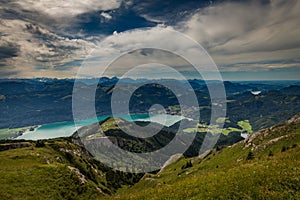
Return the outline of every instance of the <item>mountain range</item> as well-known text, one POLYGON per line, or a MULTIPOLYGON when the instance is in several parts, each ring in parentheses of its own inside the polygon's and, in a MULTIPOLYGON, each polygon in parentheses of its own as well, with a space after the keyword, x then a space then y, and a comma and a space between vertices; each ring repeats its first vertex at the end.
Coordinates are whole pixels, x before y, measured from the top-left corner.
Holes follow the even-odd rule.
MULTIPOLYGON (((0 81, 0 109, 1 115, 6 117, 0 119, 0 128, 16 128, 35 125, 39 125, 53 122, 68 121, 73 120, 72 109, 72 96, 74 81, 73 79, 45 79, 5 79, 0 81)), ((224 81, 224 86, 226 90, 228 104, 227 117, 234 122, 230 125, 236 124, 238 121, 248 119, 255 130, 282 122, 300 111, 299 103, 300 87, 296 82, 253 82, 249 83, 224 81), (258 96, 251 94, 251 91, 262 91, 258 96)), ((155 104, 161 104, 167 109, 173 112, 180 112, 175 109, 178 104, 176 97, 170 90, 165 87, 160 87, 165 82, 180 88, 183 83, 177 80, 160 80, 159 84, 148 84, 138 89, 134 94, 130 102, 130 113, 147 113, 149 108, 155 104)), ((97 84, 95 103, 96 112, 98 116, 111 115, 110 105, 112 92, 118 80, 117 78, 100 78, 102 79, 77 80, 82 87, 88 89, 97 84)), ((211 109, 209 94, 207 86, 203 80, 188 80, 194 90, 199 102, 199 107, 201 114, 201 119, 208 124, 210 117, 211 109)), ((140 82, 142 83, 147 80, 137 80, 125 79, 120 87, 125 91, 140 82)), ((207 83, 213 85, 218 83, 212 81, 207 83)))

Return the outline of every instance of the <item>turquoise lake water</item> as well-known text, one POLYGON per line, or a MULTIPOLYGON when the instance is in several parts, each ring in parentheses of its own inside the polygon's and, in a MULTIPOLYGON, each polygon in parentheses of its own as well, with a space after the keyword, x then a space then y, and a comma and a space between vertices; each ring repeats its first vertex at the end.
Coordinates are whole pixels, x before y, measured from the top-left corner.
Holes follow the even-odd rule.
MULTIPOLYGON (((77 121, 75 126, 74 121, 62 122, 53 123, 42 125, 33 131, 29 131, 15 139, 37 140, 42 139, 46 139, 71 136, 76 130, 82 127, 98 122, 103 121, 110 116, 102 116, 97 118, 77 121)), ((159 123, 165 126, 170 126, 181 120, 186 117, 176 115, 160 114, 153 115, 143 114, 135 114, 131 115, 126 115, 114 116, 129 121, 137 121, 154 122, 159 123)))

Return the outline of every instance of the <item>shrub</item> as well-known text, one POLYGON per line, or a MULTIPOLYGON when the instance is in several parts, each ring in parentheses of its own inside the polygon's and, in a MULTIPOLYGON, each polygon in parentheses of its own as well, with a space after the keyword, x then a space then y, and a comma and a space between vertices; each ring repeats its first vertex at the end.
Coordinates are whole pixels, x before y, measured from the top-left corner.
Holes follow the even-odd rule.
POLYGON ((268 156, 274 156, 273 152, 271 151, 270 150, 268 156))
POLYGON ((45 147, 45 142, 42 140, 37 140, 35 144, 35 147, 45 147))
POLYGON ((249 152, 246 159, 249 160, 253 160, 255 157, 253 152, 251 151, 249 151, 249 152))
POLYGON ((189 168, 193 166, 191 160, 189 160, 189 162, 188 160, 186 164, 182 166, 182 170, 183 169, 189 168))
POLYGON ((282 146, 281 152, 285 152, 288 148, 286 146, 282 146))

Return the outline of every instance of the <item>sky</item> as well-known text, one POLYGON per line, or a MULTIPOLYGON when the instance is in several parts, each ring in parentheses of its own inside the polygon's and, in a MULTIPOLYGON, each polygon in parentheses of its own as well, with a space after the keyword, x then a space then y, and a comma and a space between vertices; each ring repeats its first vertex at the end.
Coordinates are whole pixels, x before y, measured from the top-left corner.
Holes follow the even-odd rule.
MULTIPOLYGON (((300 73, 300 1, 296 0, 255 0, 231 1, 221 0, 216 1, 196 0, 142 0, 84 0, 0 0, 0 78, 34 78, 38 77, 61 78, 75 78, 80 68, 84 67, 87 60, 91 61, 89 67, 106 68, 105 64, 126 51, 158 44, 176 53, 180 50, 186 52, 198 59, 200 64, 205 66, 205 73, 209 73, 212 66, 204 61, 211 58, 225 80, 298 80, 300 73), (188 42, 184 39, 176 39, 176 35, 183 35, 191 40, 200 44, 203 51, 207 52, 207 58, 196 55, 197 44, 188 42)), ((190 78, 195 78, 199 76, 193 76, 193 70, 178 59, 171 55, 156 51, 141 51, 136 53, 136 57, 129 57, 111 68, 107 76, 120 76, 128 70, 127 66, 136 64, 135 58, 150 60, 168 59, 167 64, 190 78)), ((155 71, 159 72, 159 63, 155 71)), ((95 72, 95 76, 100 74, 95 72)))

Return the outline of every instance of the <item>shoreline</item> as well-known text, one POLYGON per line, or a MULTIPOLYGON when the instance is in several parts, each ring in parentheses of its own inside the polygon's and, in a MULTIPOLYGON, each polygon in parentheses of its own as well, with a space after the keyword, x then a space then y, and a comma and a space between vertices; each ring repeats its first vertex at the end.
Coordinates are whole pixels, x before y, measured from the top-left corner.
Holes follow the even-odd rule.
MULTIPOLYGON (((32 138, 38 139, 51 138, 65 137, 67 134, 71 135, 77 130, 81 127, 90 125, 91 124, 95 123, 95 119, 88 119, 87 121, 83 121, 81 125, 74 123, 69 123, 74 121, 58 122, 59 123, 66 123, 56 126, 58 127, 54 126, 58 123, 53 123, 31 127, 27 128, 23 133, 14 138, 15 139, 25 139, 21 137, 23 136, 29 140, 32 140, 32 138), (48 126, 44 128, 46 129, 39 132, 38 133, 40 134, 34 134, 35 131, 42 126, 48 126), (35 128, 35 129, 30 131, 31 128, 35 128), (72 133, 69 131, 73 130, 73 132, 72 133), (51 132, 54 134, 49 134, 51 132), (31 134, 32 135, 27 135, 27 134, 31 134), (53 131, 51 130, 53 127, 53 131)), ((129 116, 133 117, 130 120, 126 119, 129 115, 120 115, 124 120, 131 121, 152 121, 150 117, 148 115, 147 117, 141 116, 139 118, 139 115, 145 115, 145 113, 140 113, 138 114, 133 114, 129 116)), ((175 119, 176 115, 169 115, 170 117, 174 117, 172 121, 176 121, 173 123, 175 123, 183 119, 183 117, 181 116, 177 116, 181 119, 175 119)), ((101 120, 96 120, 99 122, 105 120, 105 118, 110 117, 108 116, 103 116, 102 115, 101 120)), ((170 126, 171 121, 166 121, 166 124, 161 124, 165 126, 170 126)), ((155 124, 160 122, 160 121, 156 119, 154 119, 155 124)), ((163 114, 155 114, 157 115, 161 115, 163 114)), ((168 115, 169 114, 165 114, 163 115, 168 115)))

